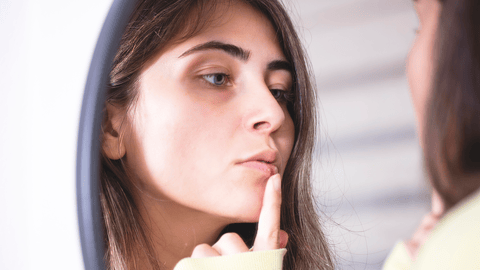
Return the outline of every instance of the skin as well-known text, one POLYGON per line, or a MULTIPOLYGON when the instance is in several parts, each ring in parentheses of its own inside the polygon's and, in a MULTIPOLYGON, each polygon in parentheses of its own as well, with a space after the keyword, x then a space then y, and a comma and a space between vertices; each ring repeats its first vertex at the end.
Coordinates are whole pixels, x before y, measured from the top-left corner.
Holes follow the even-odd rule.
MULTIPOLYGON (((434 50, 436 34, 441 10, 441 3, 437 0, 418 0, 413 2, 420 22, 420 24, 415 41, 412 47, 407 60, 407 75, 411 91, 412 101, 414 106, 417 124, 417 128, 420 140, 420 144, 423 148, 423 130, 428 96, 429 96, 433 78, 434 66, 434 50)), ((434 189, 432 192, 432 209, 424 218, 412 238, 406 241, 406 245, 412 259, 415 260, 418 254, 419 249, 427 239, 431 231, 442 217, 445 212, 445 207, 440 197, 434 189)))
MULTIPOLYGON (((416 38, 412 46, 407 59, 406 71, 408 79, 417 122, 417 129, 419 133, 419 138, 422 138, 426 105, 432 82, 434 69, 433 62, 434 64, 433 53, 437 29, 441 8, 441 3, 437 0, 415 0, 414 5, 419 21, 419 27, 416 32, 417 32, 416 38)), ((423 148, 423 142, 421 144, 423 148)))
POLYGON ((226 255, 250 250, 238 235, 226 234, 215 244, 219 234, 227 224, 242 222, 259 222, 259 227, 253 250, 264 250, 285 247, 287 240, 286 232, 280 231, 281 179, 294 143, 294 126, 283 97, 288 95, 292 85, 292 76, 285 64, 285 59, 271 24, 262 14, 244 3, 231 3, 227 5, 220 5, 210 25, 195 36, 180 42, 173 42, 161 50, 156 57, 148 62, 140 75, 139 98, 134 109, 126 115, 122 110, 112 105, 106 106, 113 131, 106 135, 104 151, 112 159, 122 158, 128 165, 130 177, 136 188, 134 194, 154 243, 155 251, 166 269, 172 269, 180 259, 190 256, 197 257, 226 255), (239 47, 245 52, 243 56, 225 48, 239 47), (269 159, 270 165, 266 167, 256 159, 269 159))

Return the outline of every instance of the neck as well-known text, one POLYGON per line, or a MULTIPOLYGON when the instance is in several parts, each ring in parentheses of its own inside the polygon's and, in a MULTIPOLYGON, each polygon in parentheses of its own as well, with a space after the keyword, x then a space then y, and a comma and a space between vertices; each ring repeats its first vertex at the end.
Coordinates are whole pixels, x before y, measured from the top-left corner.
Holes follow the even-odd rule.
MULTIPOLYGON (((175 203, 171 201, 159 201, 146 198, 142 198, 139 209, 145 225, 145 233, 152 246, 154 253, 159 262, 161 267, 166 270, 173 269, 180 260, 186 257, 190 257, 194 249, 197 245, 205 243, 211 245, 215 243, 221 232, 229 223, 226 219, 213 216, 175 203)), ((148 267, 142 267, 139 269, 148 269, 148 267)))

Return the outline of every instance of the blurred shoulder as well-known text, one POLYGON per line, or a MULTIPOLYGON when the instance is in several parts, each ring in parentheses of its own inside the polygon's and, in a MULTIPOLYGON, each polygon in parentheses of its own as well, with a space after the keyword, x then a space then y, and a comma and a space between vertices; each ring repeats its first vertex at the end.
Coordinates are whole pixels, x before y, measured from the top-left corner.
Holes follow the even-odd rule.
POLYGON ((480 194, 477 190, 477 192, 457 205, 443 218, 431 234, 419 254, 414 269, 480 269, 480 194))

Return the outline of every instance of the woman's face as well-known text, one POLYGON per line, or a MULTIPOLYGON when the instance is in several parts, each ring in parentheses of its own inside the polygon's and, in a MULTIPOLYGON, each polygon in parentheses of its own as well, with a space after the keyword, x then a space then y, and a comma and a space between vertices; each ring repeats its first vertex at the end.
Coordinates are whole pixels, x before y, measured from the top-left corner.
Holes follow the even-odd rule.
POLYGON ((225 219, 228 223, 258 221, 265 187, 268 178, 278 170, 282 176, 294 143, 294 124, 287 110, 285 98, 292 87, 292 74, 280 47, 271 23, 260 13, 244 3, 235 3, 228 6, 220 5, 211 24, 198 34, 182 42, 169 45, 147 64, 140 77, 139 88, 139 98, 135 108, 128 116, 130 129, 125 132, 126 163, 136 176, 134 182, 143 195, 160 202, 173 203, 189 209, 225 219))
POLYGON ((436 31, 438 24, 439 17, 441 9, 441 3, 437 0, 414 0, 415 9, 417 13, 420 23, 416 39, 411 49, 407 62, 407 74, 411 91, 412 98, 417 120, 417 126, 420 138, 422 138, 425 115, 426 104, 433 77, 434 67, 433 51, 435 42, 436 31))

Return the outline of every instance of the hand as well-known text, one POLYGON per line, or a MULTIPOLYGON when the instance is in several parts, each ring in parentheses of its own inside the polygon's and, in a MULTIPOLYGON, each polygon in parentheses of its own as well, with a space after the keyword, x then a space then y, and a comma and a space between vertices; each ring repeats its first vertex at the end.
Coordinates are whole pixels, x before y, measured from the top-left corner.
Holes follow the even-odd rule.
MULTIPOLYGON (((281 192, 281 177, 278 173, 269 178, 265 190, 262 207, 259 219, 257 235, 256 235, 252 251, 272 250, 286 247, 288 240, 288 234, 284 231, 280 229, 281 192)), ((234 254, 251 251, 238 234, 232 233, 226 233, 212 246, 207 244, 203 244, 196 246, 192 254, 192 258, 210 257, 234 254)))
POLYGON ((415 260, 418 254, 419 248, 424 244, 432 230, 443 216, 445 212, 444 204, 441 198, 435 190, 433 190, 432 195, 432 208, 430 212, 424 217, 420 225, 417 229, 413 236, 410 240, 406 241, 406 245, 412 259, 415 260))

